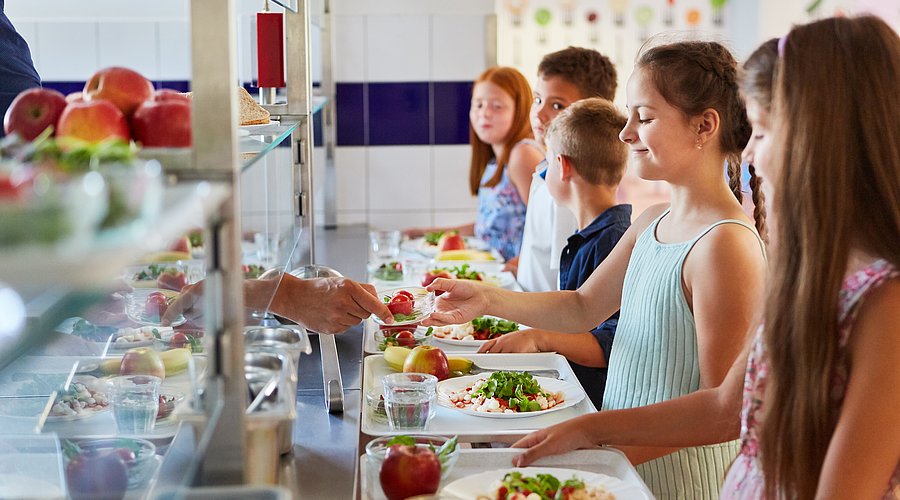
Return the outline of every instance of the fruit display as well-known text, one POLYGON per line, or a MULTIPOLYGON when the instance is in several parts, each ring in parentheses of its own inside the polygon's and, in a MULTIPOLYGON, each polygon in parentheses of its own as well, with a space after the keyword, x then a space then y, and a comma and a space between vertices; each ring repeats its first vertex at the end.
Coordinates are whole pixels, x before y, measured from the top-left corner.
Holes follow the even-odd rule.
MULTIPOLYGON (((163 369, 163 376, 159 378, 170 377, 186 371, 191 360, 191 350, 187 348, 175 348, 160 352, 147 348, 135 348, 131 350, 145 349, 153 351, 161 362, 163 369)), ((121 375, 130 374, 123 371, 123 367, 125 356, 121 357, 112 357, 101 361, 99 370, 106 375, 121 375)), ((132 354, 131 366, 127 369, 140 370, 140 366, 150 366, 156 373, 147 373, 154 375, 159 376, 158 368, 152 355, 145 354, 141 355, 132 354), (140 359, 143 355, 144 360, 140 359)), ((138 373, 134 371, 129 373, 138 373)))
POLYGON ((55 127, 67 103, 64 94, 52 89, 34 88, 22 92, 12 101, 3 119, 3 126, 6 134, 18 133, 25 141, 32 141, 49 127, 55 127))

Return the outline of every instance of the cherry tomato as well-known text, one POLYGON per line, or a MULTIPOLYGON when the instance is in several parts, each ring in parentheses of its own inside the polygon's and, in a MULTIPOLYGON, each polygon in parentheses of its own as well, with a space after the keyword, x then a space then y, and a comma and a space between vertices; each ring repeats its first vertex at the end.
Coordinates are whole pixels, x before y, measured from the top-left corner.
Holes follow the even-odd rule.
POLYGON ((414 302, 408 297, 399 293, 393 297, 387 306, 390 312, 394 315, 402 314, 403 315, 411 315, 414 307, 414 302))
POLYGON ((181 332, 176 332, 171 338, 169 342, 170 347, 175 348, 182 348, 190 345, 190 338, 185 334, 181 332))
POLYGON ((403 296, 407 297, 410 301, 414 301, 414 297, 412 293, 406 290, 400 290, 395 294, 394 298, 398 297, 399 296, 403 296))
POLYGON ((159 293, 158 294, 154 293, 149 295, 145 306, 145 316, 149 318, 157 318, 162 316, 166 312, 168 305, 167 299, 163 294, 159 293))

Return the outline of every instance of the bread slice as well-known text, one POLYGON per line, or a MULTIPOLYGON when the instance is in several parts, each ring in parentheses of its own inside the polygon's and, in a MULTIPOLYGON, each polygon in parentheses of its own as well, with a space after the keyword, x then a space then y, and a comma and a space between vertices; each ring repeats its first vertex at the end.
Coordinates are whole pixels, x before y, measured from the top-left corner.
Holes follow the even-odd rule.
MULTIPOLYGON (((239 97, 239 117, 241 126, 248 125, 268 124, 270 121, 270 113, 256 102, 256 101, 248 92, 244 87, 238 85, 237 89, 239 97)), ((183 94, 192 97, 192 92, 187 92, 183 94)))
POLYGON ((248 92, 245 88, 238 86, 239 97, 240 125, 245 125, 268 124, 270 120, 270 113, 256 102, 256 101, 248 92))

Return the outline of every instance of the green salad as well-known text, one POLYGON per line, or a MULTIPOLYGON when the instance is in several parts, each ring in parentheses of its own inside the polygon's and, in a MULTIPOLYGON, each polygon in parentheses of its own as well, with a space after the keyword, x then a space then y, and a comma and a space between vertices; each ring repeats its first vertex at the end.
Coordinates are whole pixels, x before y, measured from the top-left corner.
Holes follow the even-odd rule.
POLYGON ((425 234, 424 237, 425 242, 430 245, 437 245, 441 237, 444 233, 440 231, 435 232, 430 232, 425 234))
POLYGON ((533 400, 537 395, 549 396, 541 387, 531 374, 525 372, 507 371, 499 371, 491 374, 477 390, 473 391, 473 395, 482 395, 486 398, 495 398, 507 401, 509 408, 515 409, 519 412, 532 412, 541 410, 540 404, 533 400))
POLYGON ((506 474, 502 482, 501 488, 506 490, 500 498, 504 498, 508 495, 514 493, 533 493, 538 495, 541 500, 559 500, 566 499, 574 490, 582 490, 586 488, 585 483, 575 477, 563 482, 551 474, 538 474, 534 477, 525 476, 520 472, 515 471, 506 474))

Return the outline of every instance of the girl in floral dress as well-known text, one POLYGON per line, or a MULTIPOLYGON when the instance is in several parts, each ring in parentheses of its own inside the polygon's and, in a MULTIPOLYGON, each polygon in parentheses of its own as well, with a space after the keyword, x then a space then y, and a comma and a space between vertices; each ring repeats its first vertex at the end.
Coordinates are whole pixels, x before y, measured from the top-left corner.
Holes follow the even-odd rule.
POLYGON ((532 91, 525 77, 515 69, 507 67, 492 67, 481 74, 474 83, 470 111, 470 140, 472 152, 470 162, 469 185, 472 195, 477 195, 478 207, 476 222, 455 227, 407 229, 404 233, 410 237, 418 237, 428 232, 443 231, 456 231, 464 235, 473 235, 482 240, 508 260, 518 255, 523 232, 528 193, 535 168, 543 159, 543 149, 533 138, 529 120, 529 113, 532 102, 532 91))
POLYGON ((722 442, 741 434, 741 450, 726 478, 720 497, 728 499, 789 498, 900 498, 900 296, 900 86, 900 36, 877 17, 827 19, 795 28, 784 38, 766 43, 745 63, 744 92, 754 133, 744 157, 761 171, 763 189, 772 207, 769 281, 765 314, 747 353, 735 363, 720 386, 650 406, 579 417, 527 436, 512 446, 529 448, 513 462, 522 467, 541 457, 599 444, 681 446, 722 442))

